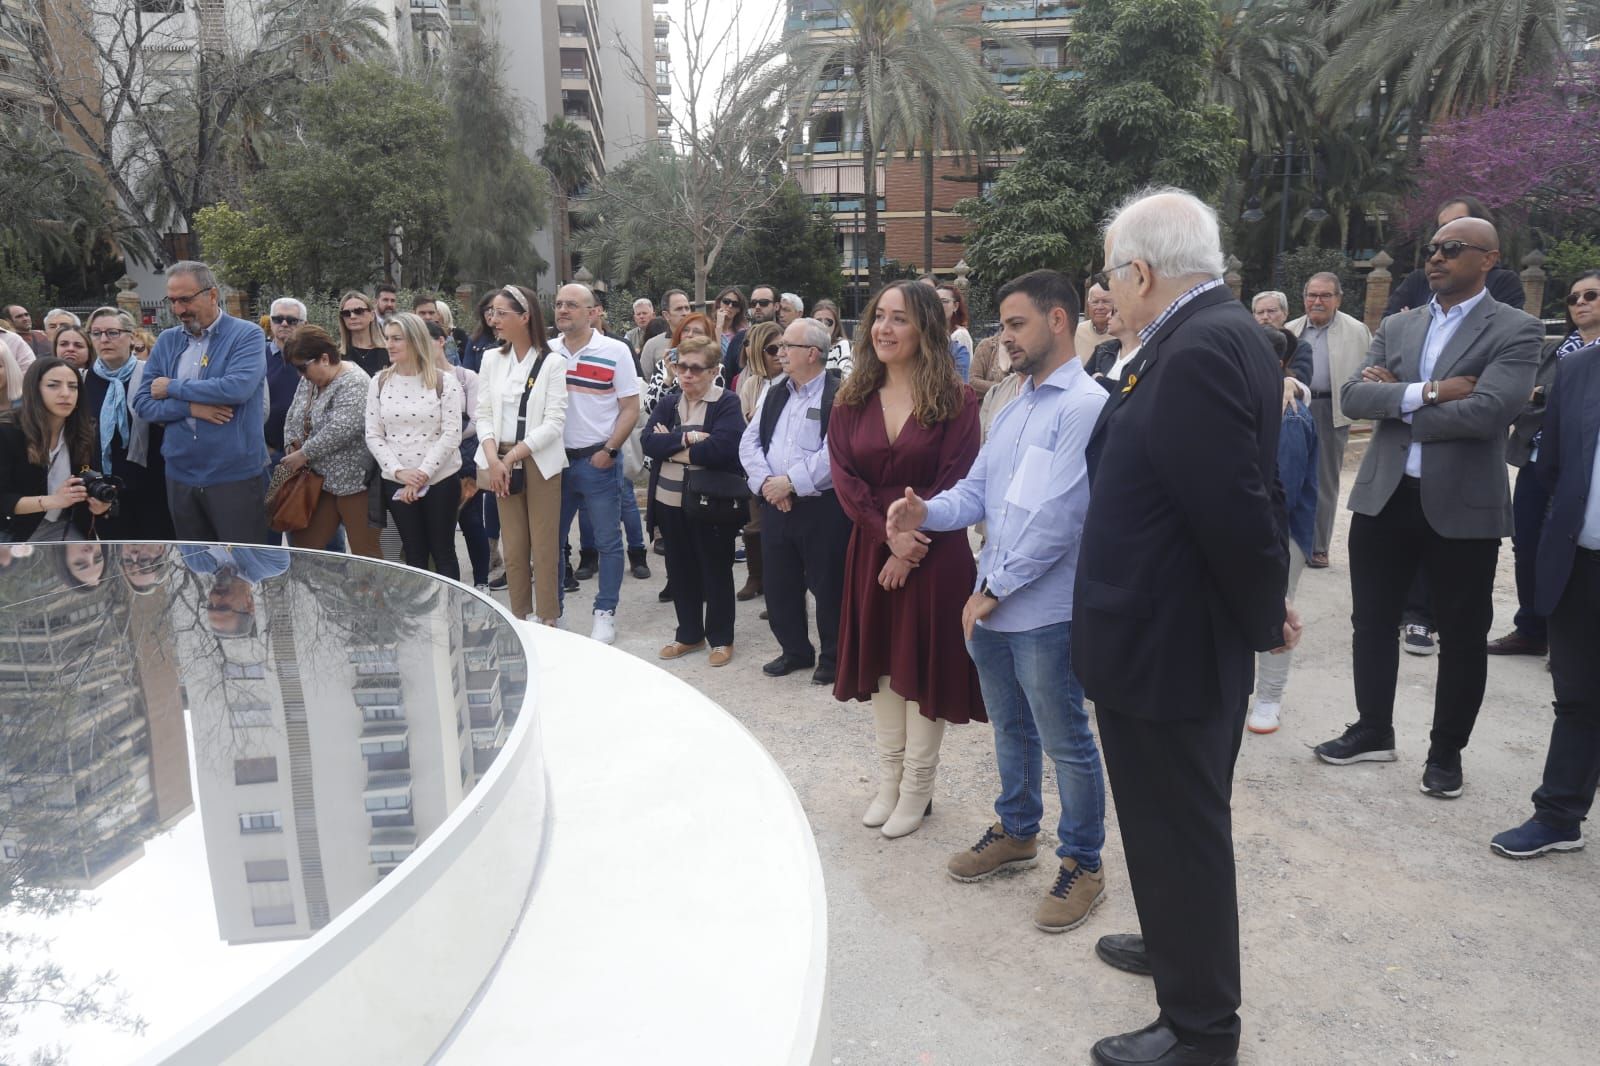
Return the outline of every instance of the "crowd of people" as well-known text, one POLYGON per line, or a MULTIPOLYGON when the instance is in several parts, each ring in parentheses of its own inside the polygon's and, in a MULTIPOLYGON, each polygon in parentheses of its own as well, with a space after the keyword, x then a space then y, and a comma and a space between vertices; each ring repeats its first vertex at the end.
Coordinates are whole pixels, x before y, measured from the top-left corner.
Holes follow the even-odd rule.
POLYGON ((1570 334, 1550 344, 1504 279, 1495 224, 1470 196, 1445 203, 1417 274, 1402 281, 1376 335, 1346 311, 1337 274, 1312 275, 1294 320, 1284 292, 1260 292, 1246 308, 1226 287, 1217 215, 1193 195, 1164 188, 1133 197, 1105 225, 1104 263, 1084 293, 1057 271, 1031 271, 997 290, 998 331, 974 345, 963 288, 932 278, 891 283, 872 295, 850 339, 836 305, 761 285, 725 288, 701 311, 681 289, 635 303, 629 331, 614 337, 592 290, 570 283, 555 292, 553 331, 533 290, 510 283, 482 298, 469 334, 443 301, 424 295, 402 312, 392 286, 342 296, 337 335, 309 323, 299 299, 276 299, 263 327, 225 314, 212 271, 193 261, 167 268, 167 304, 179 324, 150 339, 123 311, 49 312, 43 334, 14 306, 0 347, 9 412, 0 422, 0 540, 270 542, 268 487, 309 468, 320 480, 313 506, 285 533, 293 545, 381 556, 391 532, 404 562, 458 579, 458 529, 480 588, 504 590, 517 617, 558 626, 567 594, 595 579, 590 636, 613 642, 625 573, 648 579, 651 544, 663 558, 676 627, 658 655, 668 663, 705 650, 713 668, 733 661, 737 602, 759 598, 781 653, 760 668, 772 678, 803 670, 837 699, 870 705, 878 775, 861 821, 890 839, 914 832, 930 812, 946 726, 990 722, 1000 786, 993 822, 947 866, 964 883, 1038 863, 1044 757, 1055 765, 1057 865, 1032 919, 1048 933, 1078 928, 1104 897, 1105 783, 1117 808, 1140 932, 1102 936, 1095 950, 1109 965, 1154 977, 1160 1017, 1148 1028, 1099 1041, 1097 1063, 1233 1063, 1239 1043, 1239 949, 1229 794, 1242 735, 1277 731, 1301 625, 1292 601, 1304 570, 1326 569, 1350 426, 1368 421, 1373 431, 1348 501, 1355 723, 1314 751, 1328 765, 1397 759, 1393 718, 1399 649, 1438 648, 1438 681, 1422 793, 1457 798, 1491 654, 1550 654, 1556 721, 1532 819, 1493 838, 1494 851, 1516 859, 1577 847, 1600 772, 1600 418, 1600 270, 1572 283, 1570 334), (1513 631, 1491 643, 1492 587, 1501 539, 1512 536, 1520 606, 1513 631), (735 588, 741 538, 748 580, 735 588), (1128 670, 1160 647, 1159 665, 1128 670))

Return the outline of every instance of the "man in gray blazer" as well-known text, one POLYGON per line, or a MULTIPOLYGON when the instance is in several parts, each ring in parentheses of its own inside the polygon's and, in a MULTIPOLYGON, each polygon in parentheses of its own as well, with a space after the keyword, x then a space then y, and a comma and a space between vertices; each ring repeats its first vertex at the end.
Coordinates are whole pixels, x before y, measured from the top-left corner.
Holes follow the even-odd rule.
POLYGON ((1492 619, 1492 591, 1500 542, 1513 528, 1505 455, 1506 429, 1521 412, 1533 387, 1542 332, 1538 319, 1496 301, 1485 291, 1486 278, 1500 258, 1497 232, 1485 219, 1462 218, 1443 225, 1426 248, 1430 303, 1384 320, 1361 369, 1340 387, 1343 413, 1378 422, 1348 501, 1353 514, 1349 539, 1354 631, 1353 676, 1359 719, 1340 737, 1317 746, 1316 755, 1329 764, 1396 760, 1393 714, 1398 662, 1397 632, 1408 587, 1420 567, 1428 579, 1441 646, 1433 725, 1422 785, 1424 794, 1452 799, 1462 791, 1461 751, 1467 745, 1484 693, 1487 666, 1486 639, 1492 619))

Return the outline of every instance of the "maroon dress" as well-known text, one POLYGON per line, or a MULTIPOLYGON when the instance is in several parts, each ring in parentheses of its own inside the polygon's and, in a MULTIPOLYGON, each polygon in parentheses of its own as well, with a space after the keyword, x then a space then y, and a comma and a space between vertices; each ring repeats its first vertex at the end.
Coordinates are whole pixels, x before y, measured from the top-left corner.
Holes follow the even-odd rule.
POLYGON ((880 571, 891 554, 885 538, 885 512, 909 485, 924 500, 953 486, 968 473, 980 446, 977 396, 963 385, 963 408, 953 420, 927 428, 909 417, 895 443, 890 443, 879 393, 873 393, 859 409, 835 404, 827 432, 834 490, 854 526, 846 557, 835 693, 836 700, 869 700, 886 674, 893 692, 919 704, 923 716, 959 724, 972 720, 987 721, 977 673, 965 647, 960 614, 975 585, 976 567, 965 529, 933 534, 927 555, 899 590, 886 591, 877 583, 880 571))

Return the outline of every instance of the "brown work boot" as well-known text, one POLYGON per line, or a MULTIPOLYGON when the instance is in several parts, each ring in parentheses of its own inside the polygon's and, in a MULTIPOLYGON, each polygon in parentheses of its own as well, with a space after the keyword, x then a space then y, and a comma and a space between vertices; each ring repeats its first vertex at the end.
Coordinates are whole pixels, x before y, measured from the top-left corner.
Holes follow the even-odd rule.
POLYGON ((947 871, 952 878, 962 882, 977 882, 1004 870, 1012 870, 1033 867, 1037 861, 1037 837, 1022 839, 1008 837, 1001 824, 997 823, 984 831, 979 841, 972 848, 953 854, 947 865, 947 871))
POLYGON ((1096 905, 1104 898, 1104 876, 1103 867, 1092 872, 1084 870, 1070 857, 1062 858, 1055 884, 1036 909, 1034 923, 1040 930, 1051 933, 1065 932, 1082 924, 1096 905))

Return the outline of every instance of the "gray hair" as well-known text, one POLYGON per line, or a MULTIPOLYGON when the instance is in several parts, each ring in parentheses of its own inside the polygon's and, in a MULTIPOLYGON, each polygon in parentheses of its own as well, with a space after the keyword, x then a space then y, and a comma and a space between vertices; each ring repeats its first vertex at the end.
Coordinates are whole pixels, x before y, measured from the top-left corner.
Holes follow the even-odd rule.
POLYGON ((779 298, 779 303, 798 313, 804 312, 804 305, 801 297, 793 293, 783 293, 779 298))
POLYGON ((166 269, 167 276, 182 275, 190 276, 202 290, 211 289, 220 289, 216 278, 210 267, 203 262, 183 260, 172 263, 166 269))
POLYGON ((53 308, 46 313, 43 320, 47 323, 51 318, 63 316, 68 319, 72 327, 77 328, 81 328, 82 322, 76 314, 63 308, 53 308))
POLYGON ((1267 290, 1257 293, 1253 298, 1250 305, 1253 312, 1260 300, 1268 298, 1275 300, 1282 312, 1286 314, 1290 311, 1286 294, 1281 291, 1273 290, 1267 290))
POLYGON ((1145 261, 1159 277, 1170 279, 1193 277, 1222 278, 1226 269, 1221 244, 1219 221, 1215 211, 1192 193, 1168 186, 1150 186, 1132 195, 1119 206, 1103 229, 1112 274, 1134 260, 1145 261))
POLYGON ((800 318, 789 324, 791 329, 798 325, 802 328, 805 344, 814 347, 818 350, 819 358, 825 358, 833 343, 831 330, 817 319, 813 318, 800 318))
POLYGON ((643 308, 648 308, 654 310, 653 302, 647 297, 642 297, 635 300, 632 305, 632 310, 637 311, 643 308))
POLYGON ((299 317, 304 321, 308 316, 307 309, 303 302, 293 297, 285 296, 274 299, 269 308, 269 313, 281 305, 293 305, 297 312, 299 317))
POLYGON ((1309 289, 1310 283, 1320 280, 1329 282, 1334 288, 1338 295, 1342 296, 1342 281, 1337 273, 1329 271, 1322 271, 1314 274, 1308 278, 1303 287, 1303 291, 1309 289))

